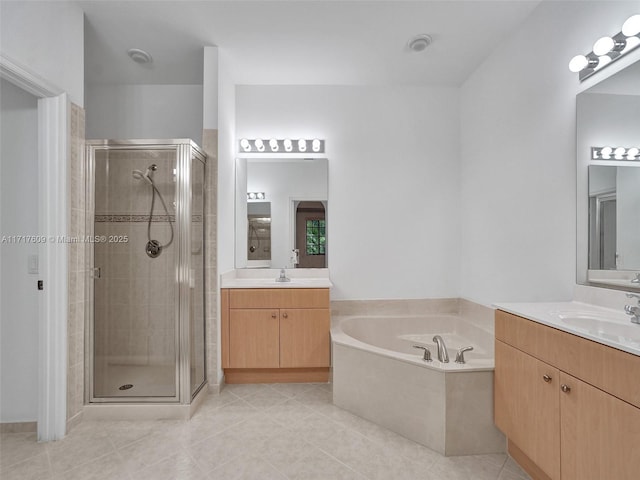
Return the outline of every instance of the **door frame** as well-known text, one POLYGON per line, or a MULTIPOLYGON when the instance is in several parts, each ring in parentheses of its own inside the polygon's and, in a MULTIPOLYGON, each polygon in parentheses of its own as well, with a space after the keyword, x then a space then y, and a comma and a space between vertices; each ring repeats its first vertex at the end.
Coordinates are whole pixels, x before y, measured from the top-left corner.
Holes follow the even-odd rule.
MULTIPOLYGON (((318 202, 322 203, 325 209, 325 225, 328 225, 328 200, 326 197, 318 196, 313 196, 297 195, 289 197, 289 246, 288 251, 292 252, 295 247, 296 241, 296 219, 297 207, 296 203, 305 202, 318 202)), ((326 260, 325 262, 328 267, 328 256, 325 255, 326 260)), ((328 252, 328 239, 327 237, 326 246, 328 252)))
POLYGON ((0 77, 8 81, 38 98, 38 171, 39 199, 38 204, 39 230, 38 234, 46 238, 39 248, 39 277, 45 284, 39 300, 38 337, 38 402, 37 429, 39 441, 49 441, 63 438, 66 432, 68 282, 68 248, 64 239, 68 234, 67 164, 68 166, 70 108, 67 93, 22 65, 0 53, 0 77))

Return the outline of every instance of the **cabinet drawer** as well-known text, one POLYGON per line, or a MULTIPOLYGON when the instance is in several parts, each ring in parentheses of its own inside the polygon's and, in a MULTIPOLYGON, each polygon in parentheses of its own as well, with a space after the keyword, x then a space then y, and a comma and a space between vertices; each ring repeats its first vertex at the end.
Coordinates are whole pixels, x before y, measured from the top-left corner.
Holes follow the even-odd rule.
POLYGON ((598 343, 521 317, 498 310, 496 314, 495 333, 496 339, 506 343, 560 369, 633 405, 640 408, 640 357, 598 343))
POLYGON ((231 309, 240 308, 329 308, 329 289, 278 288, 280 289, 229 289, 229 306, 231 309))

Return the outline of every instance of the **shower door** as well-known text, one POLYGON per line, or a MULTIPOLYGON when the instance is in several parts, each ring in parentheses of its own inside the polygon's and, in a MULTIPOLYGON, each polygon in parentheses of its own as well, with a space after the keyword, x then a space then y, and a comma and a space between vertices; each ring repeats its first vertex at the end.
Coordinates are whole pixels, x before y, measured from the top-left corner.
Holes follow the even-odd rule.
POLYGON ((179 389, 178 362, 179 308, 178 295, 179 227, 176 221, 177 183, 177 163, 176 146, 133 145, 124 147, 95 149, 93 165, 95 181, 94 234, 92 241, 94 260, 93 342, 92 389, 90 400, 96 402, 123 399, 130 401, 177 401, 179 389))

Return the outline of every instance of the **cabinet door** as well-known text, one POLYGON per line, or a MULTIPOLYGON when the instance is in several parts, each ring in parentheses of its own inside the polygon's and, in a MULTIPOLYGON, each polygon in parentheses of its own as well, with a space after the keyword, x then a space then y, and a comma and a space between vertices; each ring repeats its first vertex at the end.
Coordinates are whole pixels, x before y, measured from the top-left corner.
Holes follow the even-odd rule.
POLYGON ((604 479, 627 480, 638 479, 640 474, 640 409, 567 374, 561 373, 561 384, 566 385, 570 390, 561 393, 562 480, 600 480, 604 479))
POLYGON ((330 363, 330 317, 328 309, 282 309, 280 321, 280 367, 285 368, 310 367, 328 367, 330 363))
POLYGON ((279 351, 278 347, 279 337, 279 313, 277 309, 230 309, 229 322, 229 368, 277 368, 279 364, 279 351))
POLYGON ((560 479, 560 448, 559 371, 552 367, 500 341, 496 341, 495 355, 494 412, 496 426, 540 468, 552 479, 556 480, 560 479))

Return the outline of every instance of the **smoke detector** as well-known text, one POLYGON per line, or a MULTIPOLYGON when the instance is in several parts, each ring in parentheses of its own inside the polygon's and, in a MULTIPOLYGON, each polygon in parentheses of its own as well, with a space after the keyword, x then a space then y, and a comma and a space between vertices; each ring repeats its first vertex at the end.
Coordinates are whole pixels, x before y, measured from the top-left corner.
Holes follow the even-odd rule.
POLYGON ((143 50, 135 48, 127 50, 127 53, 132 60, 137 63, 142 65, 147 64, 152 62, 152 58, 150 54, 143 50))
POLYGON ((411 38, 407 43, 408 49, 412 52, 421 52, 425 50, 432 42, 432 36, 425 34, 419 34, 411 38))

